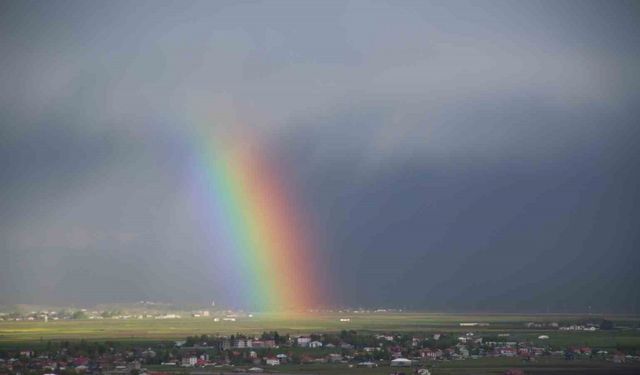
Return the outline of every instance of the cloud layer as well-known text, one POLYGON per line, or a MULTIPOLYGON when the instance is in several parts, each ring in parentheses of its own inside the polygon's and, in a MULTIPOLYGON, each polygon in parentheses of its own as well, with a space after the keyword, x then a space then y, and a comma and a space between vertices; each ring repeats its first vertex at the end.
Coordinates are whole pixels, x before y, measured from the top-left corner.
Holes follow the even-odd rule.
POLYGON ((394 306, 441 309, 582 309, 588 304, 603 310, 632 310, 638 307, 637 232, 640 175, 636 172, 640 91, 640 10, 634 2, 452 2, 448 3, 326 2, 112 2, 100 4, 70 2, 6 2, 1 6, 0 39, 0 182, 0 302, 33 301, 100 302, 113 300, 156 299, 203 302, 230 292, 216 277, 221 274, 195 223, 189 183, 193 154, 190 138, 203 127, 227 133, 239 127, 260 135, 290 173, 316 229, 337 305, 394 306))

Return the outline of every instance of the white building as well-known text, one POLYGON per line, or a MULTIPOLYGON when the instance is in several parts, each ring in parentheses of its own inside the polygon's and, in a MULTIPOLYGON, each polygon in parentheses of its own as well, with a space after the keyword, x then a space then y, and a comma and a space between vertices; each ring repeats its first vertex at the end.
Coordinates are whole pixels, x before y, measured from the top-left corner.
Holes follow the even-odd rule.
POLYGON ((313 348, 321 348, 323 346, 322 342, 318 341, 312 341, 308 343, 308 347, 313 348))
POLYGON ((394 367, 409 367, 412 365, 412 361, 406 358, 397 358, 393 360, 392 360, 390 365, 394 367))
POLYGON ((266 358, 265 363, 270 366, 275 366, 280 365, 280 359, 276 358, 266 358))
POLYGON ((182 363, 183 366, 195 366, 197 362, 197 357, 193 356, 191 356, 183 358, 182 363))
POLYGON ((357 365, 358 367, 373 368, 379 366, 375 363, 370 361, 364 361, 366 362, 361 362, 357 365))

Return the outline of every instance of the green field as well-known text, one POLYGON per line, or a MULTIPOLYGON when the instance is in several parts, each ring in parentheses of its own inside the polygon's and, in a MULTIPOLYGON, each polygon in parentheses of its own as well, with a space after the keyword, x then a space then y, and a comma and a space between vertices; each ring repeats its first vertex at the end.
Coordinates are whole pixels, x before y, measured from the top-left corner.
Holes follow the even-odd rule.
POLYGON ((281 333, 302 334, 316 332, 335 332, 345 329, 370 332, 451 333, 472 331, 489 334, 510 333, 509 341, 524 340, 535 340, 542 332, 551 338, 545 342, 553 346, 583 345, 601 348, 632 347, 640 348, 640 331, 635 329, 640 321, 639 317, 625 316, 606 317, 615 321, 618 326, 631 328, 608 331, 584 332, 558 331, 554 329, 527 329, 524 324, 530 321, 540 322, 544 321, 569 322, 585 319, 581 316, 559 315, 529 315, 489 314, 483 315, 416 313, 363 313, 357 314, 319 313, 295 314, 257 314, 250 318, 239 318, 234 322, 224 321, 214 322, 212 318, 190 318, 159 320, 153 319, 141 319, 119 320, 114 319, 94 320, 36 321, 0 321, 0 344, 32 343, 53 340, 123 340, 130 341, 177 340, 191 335, 212 334, 227 335, 237 333, 257 334, 266 331, 276 330, 281 333), (484 327, 460 327, 459 322, 489 323, 484 327), (340 317, 349 317, 351 322, 339 322, 340 317))
MULTIPOLYGON (((638 366, 634 364, 613 365, 609 362, 597 360, 584 360, 566 361, 561 359, 549 358, 540 359, 536 362, 526 363, 516 358, 484 358, 484 359, 461 361, 443 361, 426 365, 434 375, 444 375, 481 374, 485 375, 498 374, 503 374, 506 369, 513 368, 519 368, 525 370, 527 374, 569 374, 573 375, 582 374, 637 374, 638 366)), ((387 375, 396 370, 386 366, 382 366, 374 368, 360 368, 346 364, 307 364, 303 365, 283 365, 272 368, 266 368, 268 372, 285 374, 348 375, 387 375)), ((228 366, 221 367, 198 371, 198 375, 217 375, 221 372, 227 374, 233 372, 234 367, 228 366)), ((185 371, 179 368, 169 369, 165 366, 147 366, 149 370, 156 371, 181 373, 185 371)), ((397 369, 406 373, 412 373, 407 369, 397 369)))

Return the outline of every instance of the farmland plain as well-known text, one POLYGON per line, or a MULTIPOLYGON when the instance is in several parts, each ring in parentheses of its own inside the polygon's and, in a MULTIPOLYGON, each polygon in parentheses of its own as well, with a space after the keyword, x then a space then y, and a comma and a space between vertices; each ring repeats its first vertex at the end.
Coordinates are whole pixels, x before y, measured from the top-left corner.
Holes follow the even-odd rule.
POLYGON ((557 322, 562 325, 582 320, 597 320, 602 318, 593 316, 554 314, 466 314, 398 312, 392 313, 266 313, 236 318, 236 321, 215 321, 211 318, 149 319, 62 320, 45 322, 41 321, 0 321, 0 344, 32 343, 53 340, 88 340, 93 341, 116 340, 134 341, 179 340, 192 335, 228 335, 237 333, 258 334, 264 331, 277 331, 283 334, 300 334, 334 332, 345 330, 386 333, 445 333, 476 332, 488 335, 508 333, 514 340, 536 340, 540 334, 549 335, 547 343, 552 346, 584 345, 601 348, 640 347, 640 332, 637 328, 640 321, 638 316, 607 316, 620 329, 594 332, 559 331, 554 328, 526 328, 526 322, 557 322), (462 327, 459 323, 478 323, 484 325, 473 327, 462 327), (339 318, 349 318, 349 322, 341 322, 339 318))

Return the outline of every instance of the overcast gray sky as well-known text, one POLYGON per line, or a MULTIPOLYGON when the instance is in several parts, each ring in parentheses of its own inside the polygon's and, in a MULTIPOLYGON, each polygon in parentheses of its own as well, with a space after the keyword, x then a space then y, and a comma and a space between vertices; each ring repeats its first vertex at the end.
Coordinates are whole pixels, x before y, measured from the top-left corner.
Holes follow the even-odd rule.
POLYGON ((94 303, 147 299, 180 302, 207 302, 214 296, 223 304, 242 306, 218 275, 225 275, 195 223, 190 182, 193 154, 187 134, 204 121, 223 130, 242 124, 262 135, 274 157, 286 167, 314 227, 333 305, 468 310, 555 310, 634 311, 640 307, 640 148, 640 5, 631 1, 362 1, 207 1, 2 1, 0 13, 0 303, 94 303))

